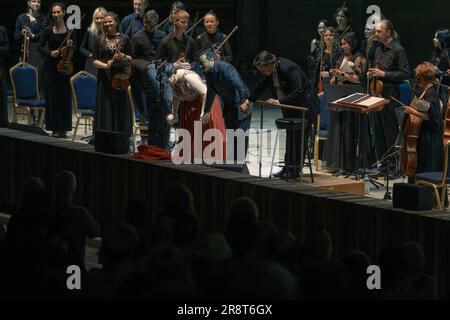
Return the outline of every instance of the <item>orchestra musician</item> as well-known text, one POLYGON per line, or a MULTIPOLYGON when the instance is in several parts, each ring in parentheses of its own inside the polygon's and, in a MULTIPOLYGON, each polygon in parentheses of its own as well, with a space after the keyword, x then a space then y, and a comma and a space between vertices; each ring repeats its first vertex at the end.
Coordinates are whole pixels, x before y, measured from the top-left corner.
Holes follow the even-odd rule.
MULTIPOLYGON (((375 33, 377 40, 383 45, 376 51, 375 65, 371 66, 368 71, 368 75, 372 81, 376 79, 382 82, 382 97, 389 99, 392 96, 398 99, 400 95, 399 85, 405 80, 409 80, 410 74, 410 69, 406 52, 397 39, 397 35, 391 21, 384 19, 376 24, 375 29, 375 33)), ((379 112, 375 112, 373 116, 376 141, 376 149, 379 161, 394 145, 399 132, 399 120, 395 111, 396 104, 392 103, 379 112)), ((398 172, 392 175, 398 176, 398 172)))
POLYGON ((148 7, 148 0, 133 0, 133 6, 134 12, 128 15, 122 19, 119 29, 120 33, 124 34, 129 29, 127 36, 131 39, 133 35, 140 31, 144 26, 143 17, 147 7, 148 7), (132 22, 133 24, 131 28, 129 27, 132 22))
MULTIPOLYGON (((240 111, 240 107, 243 103, 248 102, 250 91, 244 82, 236 69, 232 64, 225 61, 217 60, 213 51, 209 50, 200 55, 199 59, 199 63, 204 75, 208 89, 205 113, 211 111, 211 117, 216 117, 219 122, 218 116, 219 112, 211 110, 216 94, 219 97, 223 104, 222 110, 226 128, 235 130, 242 129, 245 134, 250 129, 251 121, 251 109, 244 114, 240 111)), ((238 159, 237 148, 237 140, 235 137, 234 148, 234 160, 245 161, 248 145, 248 135, 245 136, 245 152, 242 159, 238 159)))
POLYGON ((179 62, 183 61, 188 62, 193 62, 195 59, 195 45, 194 40, 190 36, 186 34, 190 16, 185 10, 179 9, 172 15, 173 23, 172 31, 163 38, 157 51, 156 58, 171 63, 179 62))
MULTIPOLYGON (((307 107, 309 110, 307 113, 307 122, 305 134, 305 143, 309 138, 309 132, 320 111, 320 104, 316 94, 312 92, 311 84, 303 70, 294 62, 285 58, 278 57, 267 51, 262 51, 254 58, 254 65, 260 72, 263 76, 252 91, 247 102, 243 103, 240 108, 242 112, 246 112, 249 108, 263 93, 266 89, 270 89, 272 97, 265 102, 272 104, 282 104, 286 105, 307 107)), ((281 171, 274 176, 284 178, 294 179, 298 176, 300 168, 294 171, 288 171, 285 166, 281 171)), ((300 162, 301 156, 300 148, 288 148, 291 149, 296 149, 296 154, 285 155, 285 159, 291 163, 295 163, 302 166, 300 162)), ((301 111, 289 109, 282 109, 283 118, 302 118, 301 111)), ((294 141, 301 141, 301 133, 297 131, 294 138, 293 133, 290 131, 286 138, 286 145, 293 145, 294 141)))
POLYGON ((68 38, 69 31, 65 23, 66 6, 62 3, 58 3, 51 4, 48 17, 49 25, 43 32, 40 38, 38 50, 45 58, 43 66, 44 72, 44 84, 46 103, 45 121, 47 130, 52 131, 52 136, 58 138, 67 138, 67 131, 72 131, 72 113, 70 88, 69 83, 70 75, 62 73, 58 69, 58 64, 62 59, 61 50, 63 46, 74 49, 75 46, 74 41, 76 38, 75 34, 68 38))
POLYGON ((439 84, 444 85, 439 88, 439 94, 443 107, 443 117, 446 118, 446 112, 447 108, 448 100, 447 88, 443 86, 450 86, 450 74, 447 72, 450 71, 450 59, 448 49, 449 51, 450 37, 450 31, 447 29, 443 29, 441 30, 437 30, 434 39, 433 37, 434 48, 435 48, 431 58, 431 62, 435 67, 436 72, 438 72, 439 84))
POLYGON ((424 62, 415 68, 415 72, 416 80, 414 93, 412 103, 405 108, 405 112, 419 117, 422 121, 420 128, 420 134, 417 141, 417 157, 416 174, 426 172, 438 172, 442 170, 443 152, 443 124, 441 114, 438 91, 435 85, 436 78, 434 67, 430 62, 424 62))
MULTIPOLYGON (((147 62, 146 66, 144 62, 145 69, 142 77, 142 81, 136 81, 137 77, 133 77, 132 85, 133 91, 140 91, 144 99, 144 104, 146 108, 146 117, 141 116, 141 121, 148 119, 149 134, 148 137, 148 144, 157 146, 168 150, 169 136, 170 128, 165 120, 168 107, 166 104, 171 98, 164 99, 164 95, 169 93, 167 86, 160 87, 160 83, 157 79, 157 69, 156 64, 152 63, 156 58, 157 49, 165 35, 163 31, 156 29, 159 21, 159 14, 154 10, 149 10, 144 15, 144 29, 135 34, 131 40, 131 45, 133 61, 141 59, 147 62), (147 87, 141 84, 148 83, 147 87), (164 92, 161 97, 161 90, 164 92)), ((144 116, 144 110, 140 109, 140 113, 144 116)), ((138 74, 137 72, 132 74, 138 74)))
POLYGON ((85 71, 89 72, 97 76, 98 70, 94 67, 92 63, 93 53, 93 49, 98 37, 102 36, 103 32, 103 26, 105 15, 107 11, 104 7, 98 7, 93 12, 91 24, 84 35, 82 42, 80 46, 80 53, 86 57, 85 71))
POLYGON ((41 32, 45 27, 46 23, 46 19, 44 15, 40 12, 41 4, 41 0, 28 0, 27 3, 28 6, 26 12, 19 15, 16 20, 16 25, 14 34, 14 38, 22 44, 23 44, 24 37, 25 35, 29 36, 30 40, 28 60, 27 62, 34 66, 38 67, 42 63, 42 59, 38 51, 38 47, 39 39, 41 32))
MULTIPOLYGON (((329 123, 328 127, 329 135, 324 156, 327 169, 333 172, 335 176, 344 175, 350 175, 354 169, 356 146, 355 141, 357 126, 357 114, 347 111, 337 111, 330 110, 329 115, 329 123)), ((347 33, 342 37, 341 44, 342 49, 341 54, 336 63, 337 67, 330 70, 332 77, 331 84, 359 84, 364 83, 364 72, 366 69, 366 61, 360 49, 360 43, 357 37, 354 33, 347 33)))
MULTIPOLYGON (((132 133, 131 112, 126 87, 122 87, 114 88, 112 84, 116 72, 112 69, 113 61, 123 55, 131 61, 131 49, 129 37, 119 32, 119 20, 117 15, 113 12, 106 12, 104 22, 104 35, 98 39, 94 47, 93 58, 93 65, 98 68, 97 87, 96 105, 94 121, 94 133, 98 130, 108 130, 122 132, 121 141, 121 152, 125 153, 129 152, 130 140, 132 133)), ((118 81, 126 80, 119 77, 118 81)))
POLYGON ((342 39, 345 34, 352 33, 356 33, 353 29, 351 25, 351 14, 348 8, 344 5, 341 7, 336 9, 335 16, 334 16, 337 24, 336 31, 336 35, 337 43, 340 44, 342 39))
POLYGON ((8 36, 7 31, 5 27, 0 25, 0 127, 6 127, 8 124, 8 112, 7 105, 6 84, 5 63, 5 57, 9 52, 10 48, 8 36))
MULTIPOLYGON (((204 22, 204 26, 206 31, 199 35, 195 40, 196 52, 201 53, 208 49, 221 44, 227 36, 218 30, 219 20, 216 14, 212 12, 205 15, 204 22)), ((232 63, 233 59, 233 55, 230 43, 227 41, 223 46, 217 53, 216 59, 223 60, 227 62, 232 63)))
POLYGON ((317 32, 315 38, 311 41, 310 52, 313 56, 317 55, 316 51, 320 51, 322 49, 324 40, 324 33, 327 27, 331 26, 330 25, 328 21, 324 19, 323 19, 319 21, 317 28, 317 32))

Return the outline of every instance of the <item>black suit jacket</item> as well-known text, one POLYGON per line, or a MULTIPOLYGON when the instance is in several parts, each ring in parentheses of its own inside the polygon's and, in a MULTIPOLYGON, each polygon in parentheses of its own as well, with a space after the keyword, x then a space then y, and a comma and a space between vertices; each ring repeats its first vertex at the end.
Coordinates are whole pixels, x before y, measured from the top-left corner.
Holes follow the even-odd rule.
POLYGON ((288 59, 280 57, 278 60, 276 69, 278 74, 280 85, 285 97, 279 98, 273 83, 273 76, 263 76, 258 82, 256 87, 252 92, 249 98, 250 102, 255 102, 266 89, 270 87, 272 96, 276 98, 282 104, 307 107, 309 110, 307 116, 310 121, 314 120, 320 112, 320 103, 316 94, 312 93, 311 83, 302 69, 294 62, 288 59))

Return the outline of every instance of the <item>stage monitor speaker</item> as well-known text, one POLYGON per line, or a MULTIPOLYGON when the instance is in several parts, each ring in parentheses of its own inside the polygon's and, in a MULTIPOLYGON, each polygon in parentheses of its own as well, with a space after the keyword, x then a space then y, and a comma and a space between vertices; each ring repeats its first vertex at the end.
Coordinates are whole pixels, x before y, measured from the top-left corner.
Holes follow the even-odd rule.
POLYGON ((394 208, 403 209, 413 211, 427 211, 432 210, 435 204, 435 201, 432 189, 428 187, 419 185, 402 183, 394 184, 393 193, 393 204, 394 208))
POLYGON ((49 134, 41 128, 37 126, 28 125, 17 123, 9 123, 8 126, 9 129, 21 131, 29 133, 34 134, 45 136, 49 136, 49 134))
POLYGON ((220 165, 216 164, 214 165, 207 165, 207 166, 228 171, 237 172, 249 175, 250 174, 248 168, 246 164, 222 164, 220 165))
POLYGON ((123 134, 122 132, 106 130, 96 130, 95 135, 95 151, 104 153, 113 154, 124 154, 128 153, 129 149, 129 142, 124 144, 123 138, 123 134))

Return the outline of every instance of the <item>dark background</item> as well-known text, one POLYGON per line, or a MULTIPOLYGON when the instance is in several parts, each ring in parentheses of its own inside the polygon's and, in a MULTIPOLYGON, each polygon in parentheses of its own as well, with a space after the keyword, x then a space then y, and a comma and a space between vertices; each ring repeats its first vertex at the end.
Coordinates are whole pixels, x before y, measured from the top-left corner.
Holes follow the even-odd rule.
MULTIPOLYGON (((255 55, 263 49, 267 49, 281 56, 287 57, 304 65, 306 57, 309 52, 310 41, 314 35, 318 20, 325 18, 335 24, 333 16, 336 8, 342 5, 342 1, 320 0, 305 0, 301 1, 289 0, 189 0, 185 2, 193 18, 197 10, 202 15, 212 9, 218 14, 221 20, 221 29, 225 32, 229 32, 235 25, 239 25, 239 30, 231 40, 238 65, 250 63, 255 55)), ((427 59, 433 48, 432 39, 437 28, 450 27, 450 6, 447 0, 420 1, 394 0, 371 1, 365 0, 351 0, 346 2, 353 16, 352 26, 362 35, 366 21, 369 16, 366 12, 367 7, 372 4, 379 5, 383 14, 393 21, 400 35, 402 43, 408 53, 410 63, 412 67, 427 59)), ((7 27, 11 38, 12 49, 8 59, 9 67, 18 61, 19 49, 19 44, 15 42, 12 36, 16 18, 26 7, 26 0, 1 0, 0 23, 7 27)), ((93 10, 98 6, 102 6, 117 13, 122 17, 132 12, 132 0, 71 0, 64 3, 79 5, 86 17, 83 23, 83 29, 89 24, 93 10)), ((160 15, 161 20, 167 17, 172 1, 150 1, 150 8, 156 9, 160 15)), ((43 0, 43 12, 47 13, 47 8, 53 1, 43 0)), ((82 60, 77 58, 77 65, 82 67, 82 60)), ((77 37, 81 37, 81 31, 77 37)))

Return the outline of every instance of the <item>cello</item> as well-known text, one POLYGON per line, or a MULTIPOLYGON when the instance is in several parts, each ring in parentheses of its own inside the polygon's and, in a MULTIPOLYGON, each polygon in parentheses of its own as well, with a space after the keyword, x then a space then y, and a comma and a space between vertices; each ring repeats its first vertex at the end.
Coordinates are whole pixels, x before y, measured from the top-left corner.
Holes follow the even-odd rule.
MULTIPOLYGON (((401 151, 400 156, 401 171, 404 176, 411 177, 415 174, 417 166, 417 143, 420 133, 423 120, 422 118, 414 114, 406 113, 403 123, 401 133, 404 133, 404 138, 401 151)), ((391 99, 401 105, 405 111, 407 106, 395 98, 391 96, 391 99)), ((428 88, 424 90, 419 100, 422 100, 428 89, 428 88)), ((413 90, 413 96, 415 96, 416 86, 413 90)), ((450 130, 449 132, 449 139, 450 137, 450 130)), ((414 104, 414 101, 411 103, 414 104)))

